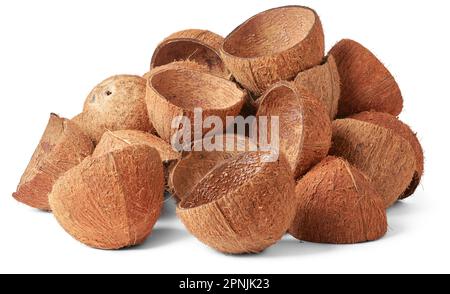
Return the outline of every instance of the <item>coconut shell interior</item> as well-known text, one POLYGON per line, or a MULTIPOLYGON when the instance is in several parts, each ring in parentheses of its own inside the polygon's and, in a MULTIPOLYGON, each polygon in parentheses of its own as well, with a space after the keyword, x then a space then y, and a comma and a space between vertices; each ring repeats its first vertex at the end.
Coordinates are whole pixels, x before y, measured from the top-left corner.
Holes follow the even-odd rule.
POLYGON ((375 240, 380 238, 387 232, 387 218, 383 200, 370 181, 364 174, 343 159, 332 157, 328 157, 309 172, 299 181, 296 187, 296 195, 299 203, 295 217, 289 231, 294 237, 301 240, 320 243, 345 244, 357 243, 375 240))

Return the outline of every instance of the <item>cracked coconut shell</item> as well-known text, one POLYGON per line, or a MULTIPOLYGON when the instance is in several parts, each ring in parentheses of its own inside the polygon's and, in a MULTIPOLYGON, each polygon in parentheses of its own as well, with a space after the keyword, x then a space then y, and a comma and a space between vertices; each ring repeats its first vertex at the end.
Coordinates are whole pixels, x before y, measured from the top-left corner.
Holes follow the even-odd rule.
POLYGON ((338 110, 338 104, 340 96, 340 82, 339 73, 333 56, 330 54, 322 64, 299 73, 294 81, 296 86, 307 90, 316 97, 321 100, 326 107, 327 108, 330 119, 334 119, 338 110))
POLYGON ((287 161, 281 155, 277 161, 268 162, 270 155, 257 152, 246 152, 222 163, 209 172, 187 197, 177 205, 177 215, 189 231, 203 243, 221 252, 235 254, 260 252, 278 241, 286 232, 294 216, 295 182, 289 170, 287 161))
POLYGON ((396 117, 387 113, 373 112, 363 112, 350 117, 352 118, 372 123, 391 130, 408 141, 411 145, 414 151, 416 160, 416 169, 412 180, 410 184, 404 193, 400 196, 400 200, 406 198, 412 195, 415 191, 419 184, 424 171, 424 159, 423 150, 421 145, 416 135, 409 126, 401 121, 396 117))
POLYGON ((297 183, 296 190, 298 205, 295 218, 289 230, 290 234, 300 240, 319 243, 346 244, 359 243, 378 239, 385 235, 387 228, 387 218, 383 200, 370 181, 364 174, 343 159, 334 157, 327 157, 310 171, 297 183))
POLYGON ((299 72, 320 64, 324 56, 324 37, 321 22, 316 12, 310 8, 299 6, 287 6, 271 9, 257 14, 239 26, 225 38, 221 51, 222 58, 236 80, 243 86, 254 94, 259 96, 273 84, 282 80, 293 80, 299 72))
POLYGON ((92 141, 73 123, 66 119, 60 117, 55 114, 51 114, 47 127, 22 177, 15 193, 13 193, 13 197, 17 200, 32 207, 49 211, 50 207, 48 201, 48 196, 56 180, 65 172, 78 164, 87 156, 92 154, 94 147, 92 141))
POLYGON ((330 154, 345 158, 349 162, 368 176, 382 197, 387 208, 395 203, 399 197, 403 194, 410 184, 416 169, 416 156, 413 149, 408 141, 391 130, 374 124, 354 119, 342 119, 333 121, 333 143, 330 154))
POLYGON ((87 133, 97 145, 101 137, 106 130, 114 131, 127 129, 151 132, 153 129, 148 117, 145 103, 146 81, 143 77, 128 75, 118 75, 106 79, 94 88, 85 100, 83 112, 71 120, 76 123, 87 133))
POLYGON ((399 88, 395 80, 391 74, 382 63, 378 60, 374 54, 360 44, 352 40, 344 39, 339 42, 330 50, 330 54, 334 56, 338 69, 341 81, 341 98, 339 104, 338 117, 345 117, 357 113, 371 110, 389 113, 393 115, 398 115, 402 111, 403 105, 403 99, 399 88))
POLYGON ((207 68, 210 73, 230 80, 231 75, 225 66, 221 58, 219 51, 224 39, 221 36, 207 30, 193 29, 189 29, 174 33, 160 43, 153 54, 151 62, 151 69, 160 66, 171 63, 175 61, 185 61, 183 60, 193 61, 207 68))
POLYGON ((327 112, 323 104, 306 90, 297 88, 293 83, 285 82, 279 82, 272 87, 261 97, 257 117, 264 116, 279 116, 279 129, 280 149, 285 155, 296 180, 305 173, 313 166, 327 156, 331 143, 331 123, 327 112))
MULTIPOLYGON (((168 68, 168 69, 151 74, 147 83, 147 88, 146 101, 149 117, 159 136, 167 142, 170 142, 172 137, 179 129, 172 128, 173 119, 177 117, 184 116, 190 120, 192 130, 194 125, 194 108, 201 108, 203 112, 202 122, 209 116, 217 116, 221 118, 224 131, 226 128, 226 116, 234 116, 238 115, 245 101, 247 93, 241 89, 234 83, 230 81, 202 71, 184 68, 168 68)), ((212 128, 203 128, 202 136, 208 133, 212 128)))
POLYGON ((154 225, 159 216, 163 203, 164 180, 162 164, 158 153, 155 149, 145 145, 132 145, 100 156, 87 158, 79 165, 70 170, 57 181, 49 197, 51 207, 56 218, 62 227, 77 240, 91 247, 103 249, 117 249, 142 243, 151 232, 154 225))

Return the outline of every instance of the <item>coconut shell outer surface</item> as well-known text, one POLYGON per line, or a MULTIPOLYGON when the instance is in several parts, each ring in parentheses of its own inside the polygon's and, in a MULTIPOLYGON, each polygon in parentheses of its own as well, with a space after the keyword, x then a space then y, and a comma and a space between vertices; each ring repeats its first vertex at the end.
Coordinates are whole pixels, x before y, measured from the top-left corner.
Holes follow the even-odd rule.
POLYGON ((333 143, 330 154, 344 158, 368 176, 383 199, 387 208, 395 203, 408 187, 412 181, 414 173, 416 169, 416 160, 414 151, 409 142, 389 129, 370 123, 354 119, 342 119, 333 121, 333 143))
POLYGON ((411 129, 408 125, 403 122, 396 117, 387 113, 373 112, 364 112, 349 117, 351 118, 372 123, 391 130, 408 141, 411 145, 414 151, 416 158, 416 170, 412 181, 407 189, 400 197, 400 199, 404 199, 410 196, 414 193, 420 182, 422 176, 424 172, 424 156, 422 147, 415 133, 411 129))
POLYGON ((231 75, 222 60, 219 51, 224 39, 222 36, 206 30, 196 29, 188 29, 174 33, 160 43, 153 54, 151 64, 151 69, 167 64, 178 61, 192 61, 205 67, 210 73, 224 78, 229 79, 231 75))
POLYGON ((77 165, 86 157, 92 154, 94 147, 92 142, 87 135, 82 132, 76 125, 66 119, 60 117, 55 114, 51 114, 47 127, 21 179, 16 192, 12 196, 17 200, 32 207, 48 211, 50 210, 48 199, 48 195, 57 179, 65 172, 71 168, 77 165))
POLYGON ((285 155, 296 179, 303 175, 312 167, 326 157, 331 146, 331 135, 332 137, 331 122, 327 112, 323 104, 306 90, 298 88, 292 83, 282 81, 276 84, 271 88, 261 97, 257 117, 266 116, 279 116, 279 127, 280 149, 285 155))
POLYGON ((200 71, 209 72, 209 68, 206 65, 195 62, 195 61, 184 60, 182 61, 176 61, 163 65, 156 67, 152 69, 148 72, 143 75, 143 78, 147 80, 153 75, 159 72, 170 69, 186 68, 200 71))
POLYGON ((276 162, 264 162, 264 156, 257 152, 247 152, 229 160, 218 166, 205 177, 195 188, 188 197, 177 206, 177 214, 189 231, 203 243, 219 251, 232 254, 251 253, 257 253, 274 244, 285 234, 293 218, 295 206, 293 203, 295 199, 294 195, 295 183, 286 161, 282 156, 276 162))
POLYGON ((321 22, 316 12, 310 8, 299 6, 286 6, 264 11, 254 16, 239 26, 226 37, 221 49, 222 58, 234 77, 242 86, 258 96, 275 83, 282 80, 293 80, 299 72, 320 64, 324 56, 324 36, 321 22))
POLYGON ((288 233, 300 240, 319 243, 346 244, 359 243, 378 239, 385 235, 387 228, 387 220, 384 202, 368 178, 361 172, 341 158, 328 157, 310 171, 297 183, 296 190, 298 205, 296 215, 288 233))
POLYGON ((327 57, 324 63, 302 72, 298 74, 294 82, 297 87, 304 88, 323 102, 327 109, 330 119, 334 119, 337 114, 340 95, 340 82, 339 73, 333 56, 331 55, 327 57))
POLYGON ((133 145, 120 150, 113 151, 98 157, 90 157, 86 159, 79 165, 69 171, 57 181, 53 190, 49 197, 51 207, 56 218, 62 227, 77 240, 91 247, 103 249, 117 249, 142 243, 152 231, 153 226, 160 214, 163 202, 163 189, 164 183, 162 163, 156 150, 146 145, 133 145))
POLYGON ((374 54, 360 44, 352 40, 344 39, 339 42, 331 49, 330 54, 334 56, 338 68, 341 81, 341 98, 339 104, 338 117, 345 117, 357 113, 371 110, 389 113, 393 115, 399 115, 403 107, 403 99, 398 85, 392 75, 374 54))

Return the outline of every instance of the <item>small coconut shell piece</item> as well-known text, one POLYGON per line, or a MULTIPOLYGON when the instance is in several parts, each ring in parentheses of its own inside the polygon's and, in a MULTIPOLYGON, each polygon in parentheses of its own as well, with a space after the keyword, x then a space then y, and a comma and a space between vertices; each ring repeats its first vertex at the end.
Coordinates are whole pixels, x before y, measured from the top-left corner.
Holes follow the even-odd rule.
POLYGON ((117 75, 109 78, 102 82, 93 89, 86 99, 84 104, 83 113, 73 118, 73 121, 79 125, 92 139, 96 144, 107 129, 112 131, 127 129, 144 131, 149 132, 154 130, 148 118, 145 102, 146 85, 146 81, 143 77, 128 75, 117 75))
POLYGON ((55 182, 64 172, 77 165, 86 157, 92 154, 94 147, 92 142, 87 135, 82 132, 75 124, 66 119, 60 117, 55 114, 51 114, 47 127, 22 177, 15 193, 13 193, 13 197, 17 200, 32 207, 48 211, 50 208, 48 201, 48 196, 55 182))
POLYGON ((77 240, 91 247, 103 249, 117 249, 142 243, 151 232, 154 225, 160 214, 163 202, 164 181, 162 164, 157 151, 146 145, 133 145, 128 147, 99 156, 86 158, 82 163, 69 171, 57 181, 49 197, 51 207, 56 218, 62 227, 77 240))
POLYGON ((386 207, 390 206, 403 194, 410 184, 416 169, 416 156, 413 149, 408 141, 391 130, 379 126, 374 124, 354 119, 342 119, 333 121, 333 143, 330 154, 345 158, 349 162, 368 176, 382 197, 386 207))
POLYGON ((185 198, 202 179, 210 171, 217 165, 224 161, 244 152, 253 151, 257 151, 257 145, 248 138, 247 137, 231 134, 222 135, 216 136, 214 142, 221 142, 219 150, 205 150, 204 146, 200 146, 201 143, 206 143, 211 141, 211 139, 207 138, 199 142, 193 142, 193 151, 184 154, 183 158, 174 165, 169 174, 169 184, 170 190, 176 198, 180 200, 185 198), (196 146, 200 147, 196 150, 196 146))
POLYGON ((371 110, 389 113, 393 115, 398 115, 402 111, 403 105, 403 99, 399 88, 395 80, 391 74, 381 62, 377 58, 374 54, 360 44, 352 40, 344 39, 336 44, 329 53, 334 56, 338 68, 341 81, 341 98, 339 104, 338 117, 345 117, 357 113, 371 110))
POLYGON ((282 155, 277 161, 268 161, 269 155, 256 152, 247 152, 222 163, 205 176, 189 195, 177 206, 177 214, 189 231, 202 242, 213 248, 222 252, 234 254, 259 252, 277 242, 286 232, 293 218, 295 207, 294 203, 295 199, 294 195, 295 183, 286 161, 282 155))
MULTIPOLYGON (((179 130, 172 128, 173 119, 179 117, 183 116, 188 118, 193 130, 194 122, 194 108, 202 108, 202 121, 211 116, 218 116, 222 121, 223 129, 226 129, 226 116, 234 116, 238 115, 245 101, 247 93, 241 89, 234 83, 230 81, 202 71, 184 68, 178 68, 174 69, 170 68, 153 74, 148 78, 146 100, 149 117, 159 136, 166 141, 170 143, 172 136, 179 130)), ((203 128, 202 136, 208 133, 211 129, 203 128)))
POLYGON ((151 69, 160 66, 171 63, 175 61, 193 61, 203 66, 207 67, 208 71, 213 74, 228 79, 231 77, 222 60, 219 51, 220 47, 223 42, 223 37, 207 30, 193 29, 189 29, 174 33, 160 43, 153 54, 151 64, 151 69))
POLYGON ((310 8, 299 6, 286 6, 264 11, 254 16, 239 26, 226 37, 221 49, 222 58, 236 80, 247 89, 259 96, 274 83, 283 80, 293 80, 299 72, 320 64, 324 56, 324 37, 321 22, 316 12, 310 8))
POLYGON ((407 189, 400 197, 400 199, 406 198, 413 194, 419 184, 424 171, 424 159, 423 150, 421 145, 416 135, 409 126, 401 121, 396 117, 387 113, 373 112, 364 112, 351 116, 351 118, 372 123, 391 130, 408 141, 411 145, 414 151, 416 159, 416 170, 413 177, 412 181, 407 189))
POLYGON ((338 110, 338 104, 340 96, 340 82, 339 73, 333 56, 330 54, 322 64, 302 72, 298 74, 294 82, 297 87, 305 88, 308 91, 323 102, 327 109, 330 119, 334 119, 338 110))
POLYGON ((385 235, 387 228, 387 220, 384 202, 370 181, 364 174, 344 160, 336 157, 327 157, 324 161, 318 164, 297 183, 296 190, 298 204, 296 215, 288 233, 300 240, 321 243, 346 244, 359 243, 378 239, 385 235))
POLYGON ((279 82, 267 91, 261 98, 259 108, 257 113, 257 117, 265 116, 269 117, 274 116, 279 116, 279 131, 280 149, 285 155, 289 163, 291 169, 296 179, 305 173, 313 166, 327 156, 331 143, 331 122, 327 112, 323 104, 306 90, 297 88, 293 83, 283 82, 279 82))

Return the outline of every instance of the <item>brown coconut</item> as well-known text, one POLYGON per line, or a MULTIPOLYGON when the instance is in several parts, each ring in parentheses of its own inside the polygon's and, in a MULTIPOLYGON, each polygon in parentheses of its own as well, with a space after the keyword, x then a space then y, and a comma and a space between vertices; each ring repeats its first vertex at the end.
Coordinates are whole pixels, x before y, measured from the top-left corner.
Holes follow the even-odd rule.
POLYGON ((193 61, 203 66, 207 67, 208 71, 213 74, 224 78, 229 79, 231 75, 224 65, 219 52, 220 47, 223 42, 223 37, 207 30, 193 29, 189 29, 174 33, 160 43, 153 54, 151 62, 151 69, 160 66, 171 63, 175 61, 185 61, 183 60, 193 61))
MULTIPOLYGON (((224 129, 226 129, 226 116, 234 116, 238 115, 246 99, 246 92, 230 81, 202 71, 184 68, 170 68, 151 75, 148 79, 147 86, 146 102, 149 116, 152 123, 160 137, 166 141, 170 142, 172 135, 176 133, 177 129, 172 129, 172 122, 174 118, 181 116, 189 118, 192 129, 194 125, 194 108, 202 108, 203 112, 203 120, 209 116, 219 116, 222 120, 224 129)), ((204 128, 202 134, 204 135, 211 130, 204 128)))
POLYGON ((246 152, 220 164, 204 177, 189 195, 177 207, 177 214, 189 231, 202 242, 213 248, 222 252, 234 254, 259 252, 277 242, 286 232, 294 216, 294 195, 295 183, 286 161, 282 155, 277 161, 267 162, 268 155, 257 152, 246 152))
POLYGON ((145 105, 146 81, 143 77, 128 75, 117 75, 109 78, 102 82, 93 89, 86 99, 84 105, 83 112, 72 120, 79 125, 92 139, 97 144, 103 134, 107 130, 112 130, 110 131, 129 129, 149 132, 154 130, 149 120, 145 105))
POLYGON ((406 191, 400 196, 400 200, 406 198, 413 194, 419 184, 424 171, 424 161, 423 150, 421 145, 416 135, 409 126, 401 121, 396 117, 387 113, 373 112, 364 112, 351 116, 351 118, 372 123, 391 130, 408 141, 411 145, 414 151, 416 160, 416 169, 412 180, 406 191))
POLYGON ((408 141, 391 130, 374 124, 354 119, 341 119, 333 121, 333 144, 330 153, 337 156, 347 159, 350 163, 363 172, 370 178, 376 188, 383 198, 386 207, 391 206, 403 194, 410 184, 416 169, 416 157, 413 149, 408 141))
POLYGON ((49 197, 51 207, 56 218, 62 227, 77 240, 89 246, 104 249, 117 249, 142 243, 151 232, 154 225, 160 214, 163 202, 164 181, 162 164, 157 150, 146 145, 133 145, 128 147, 95 157, 86 158, 82 163, 69 171, 57 181, 49 197))
POLYGON ((387 219, 383 200, 370 181, 364 174, 341 158, 328 157, 310 171, 297 183, 296 190, 298 204, 296 215, 288 232, 298 239, 311 242, 339 244, 347 244, 358 243, 380 239, 387 232, 387 219))
POLYGON ((393 115, 398 115, 402 111, 403 105, 403 99, 399 88, 395 80, 391 74, 381 62, 377 58, 374 54, 360 44, 352 40, 344 39, 338 43, 331 49, 330 54, 334 56, 338 68, 341 81, 341 98, 339 104, 338 116, 343 117, 353 114, 365 111, 372 110, 389 113, 393 115))
POLYGON ((327 112, 323 104, 306 90, 297 88, 293 83, 285 82, 279 82, 267 91, 261 98, 257 116, 279 116, 279 130, 280 150, 285 154, 295 178, 298 178, 305 173, 313 166, 327 156, 331 143, 331 123, 327 112))
POLYGON ((247 89, 256 95, 260 95, 277 81, 294 79, 299 72, 320 64, 324 56, 324 37, 321 22, 316 12, 310 8, 299 6, 288 6, 271 9, 257 14, 239 26, 226 37, 221 49, 222 58, 236 80, 247 89))
POLYGON ((184 199, 201 180, 209 172, 217 165, 226 160, 236 156, 240 153, 257 150, 257 145, 247 137, 232 134, 218 135, 215 142, 222 142, 223 149, 219 150, 210 151, 204 150, 200 144, 206 141, 211 142, 208 137, 200 142, 193 142, 193 151, 185 153, 182 159, 175 164, 171 170, 169 176, 169 185, 171 193, 179 200, 184 199), (198 151, 194 151, 198 145, 198 151))
POLYGON ((185 68, 197 70, 207 72, 209 72, 209 68, 206 65, 198 63, 194 61, 186 60, 182 60, 184 61, 177 61, 167 64, 156 67, 152 69, 148 72, 143 75, 143 78, 147 80, 152 75, 161 71, 163 71, 169 69, 185 68))
POLYGON ((330 119, 334 119, 338 110, 338 104, 340 96, 340 82, 339 73, 333 56, 329 55, 322 64, 299 73, 294 81, 296 86, 307 89, 312 94, 323 102, 327 109, 330 119))
POLYGON ((48 196, 56 180, 65 172, 78 164, 87 156, 92 154, 94 147, 92 142, 87 135, 82 132, 74 123, 55 114, 51 114, 47 127, 21 179, 16 192, 12 194, 15 199, 32 207, 48 211, 50 208, 48 201, 48 196))

